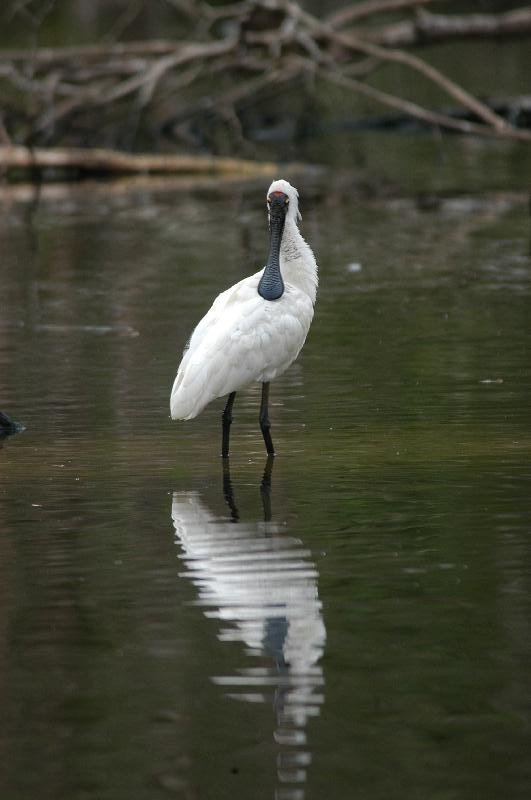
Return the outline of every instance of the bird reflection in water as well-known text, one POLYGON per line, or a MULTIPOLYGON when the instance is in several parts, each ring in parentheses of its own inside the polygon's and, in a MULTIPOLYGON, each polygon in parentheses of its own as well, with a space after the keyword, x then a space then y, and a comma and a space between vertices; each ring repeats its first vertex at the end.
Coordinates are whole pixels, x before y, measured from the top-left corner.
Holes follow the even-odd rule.
POLYGON ((230 520, 216 518, 204 504, 198 492, 177 492, 173 495, 172 516, 177 539, 187 570, 182 574, 192 580, 198 589, 199 601, 207 617, 219 619, 222 626, 218 635, 221 642, 242 642, 245 646, 247 655, 259 658, 262 665, 242 667, 236 675, 212 677, 213 682, 230 690, 228 697, 249 702, 273 702, 276 718, 274 738, 279 746, 277 766, 279 785, 275 795, 278 800, 303 800, 307 766, 312 758, 306 746, 306 727, 309 719, 319 714, 323 699, 323 672, 320 664, 326 637, 317 584, 318 574, 310 553, 301 542, 271 521, 271 483, 273 458, 268 458, 260 489, 264 514, 264 522, 248 523, 240 521, 227 460, 223 462, 223 495, 230 511, 230 520))

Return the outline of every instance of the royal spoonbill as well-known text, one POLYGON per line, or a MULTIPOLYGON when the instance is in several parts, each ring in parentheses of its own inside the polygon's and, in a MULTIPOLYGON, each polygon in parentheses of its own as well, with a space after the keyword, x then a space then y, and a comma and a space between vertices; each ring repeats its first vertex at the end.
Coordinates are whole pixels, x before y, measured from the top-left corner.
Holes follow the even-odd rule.
POLYGON ((222 457, 228 457, 230 428, 236 392, 256 382, 262 382, 262 392, 259 422, 268 455, 274 455, 268 412, 269 384, 292 364, 303 346, 313 317, 317 286, 317 267, 313 252, 300 233, 297 224, 299 218, 297 190, 285 180, 274 180, 267 193, 267 207, 270 237, 269 254, 265 267, 221 293, 196 327, 184 352, 171 392, 170 407, 172 419, 186 420, 196 417, 213 399, 229 394, 222 416, 222 457))

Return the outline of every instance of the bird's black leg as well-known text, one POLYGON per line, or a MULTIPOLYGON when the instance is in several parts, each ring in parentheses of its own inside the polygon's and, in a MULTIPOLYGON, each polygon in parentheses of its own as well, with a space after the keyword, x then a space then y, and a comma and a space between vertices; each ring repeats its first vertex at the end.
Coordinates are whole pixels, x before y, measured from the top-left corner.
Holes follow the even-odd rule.
POLYGON ((265 381, 262 385, 262 393, 260 413, 259 419, 261 431, 265 442, 267 452, 269 456, 275 455, 274 448, 270 432, 270 423, 268 415, 269 383, 265 381))
POLYGON ((230 393, 224 410, 222 416, 222 458, 228 458, 229 454, 229 444, 230 428, 232 421, 232 408, 235 400, 236 392, 230 393))

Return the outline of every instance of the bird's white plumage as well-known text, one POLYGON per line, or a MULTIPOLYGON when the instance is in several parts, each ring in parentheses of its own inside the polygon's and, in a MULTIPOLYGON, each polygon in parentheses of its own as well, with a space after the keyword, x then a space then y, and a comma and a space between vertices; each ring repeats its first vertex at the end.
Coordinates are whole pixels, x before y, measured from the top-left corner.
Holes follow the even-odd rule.
POLYGON ((317 266, 311 249, 302 237, 297 227, 298 209, 298 192, 287 181, 279 180, 272 183, 267 192, 282 191, 289 197, 289 202, 280 251, 280 267, 285 289, 281 297, 273 301, 264 300, 258 293, 258 286, 263 270, 242 280, 219 295, 210 309, 195 328, 181 362, 171 393, 170 407, 172 419, 190 419, 198 415, 209 402, 216 398, 258 382, 270 381, 282 374, 296 358, 304 343, 312 320, 317 284, 317 266))

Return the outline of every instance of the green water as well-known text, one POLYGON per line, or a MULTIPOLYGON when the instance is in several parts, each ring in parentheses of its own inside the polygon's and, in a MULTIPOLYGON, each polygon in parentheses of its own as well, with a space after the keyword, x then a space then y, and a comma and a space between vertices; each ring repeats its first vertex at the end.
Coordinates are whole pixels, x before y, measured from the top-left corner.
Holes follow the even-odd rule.
POLYGON ((265 454, 257 422, 259 395, 255 390, 236 398, 229 476, 219 462, 221 401, 212 404, 195 422, 170 424, 167 398, 181 350, 191 329, 216 294, 263 263, 266 241, 262 184, 156 188, 159 184, 50 187, 39 198, 19 187, 1 196, 0 408, 28 426, 0 449, 0 732, 1 796, 7 800, 143 800, 149 798, 291 800, 528 798, 531 792, 531 464, 531 271, 528 210, 525 194, 452 195, 424 210, 411 198, 378 199, 334 190, 333 180, 322 188, 301 185, 304 233, 317 254, 321 281, 315 320, 302 357, 271 389, 273 436, 279 455, 264 483, 265 454))

